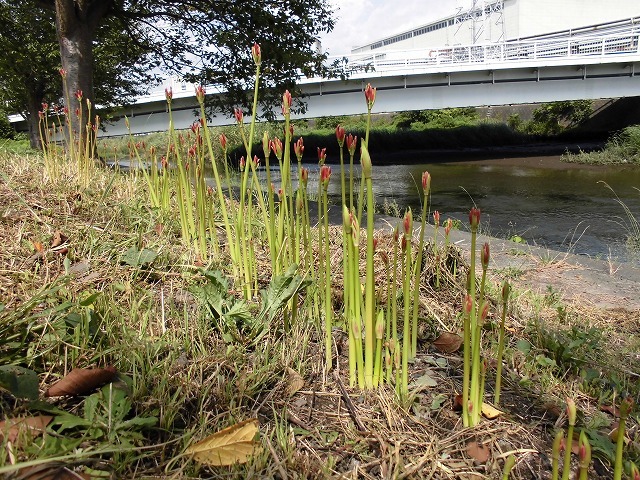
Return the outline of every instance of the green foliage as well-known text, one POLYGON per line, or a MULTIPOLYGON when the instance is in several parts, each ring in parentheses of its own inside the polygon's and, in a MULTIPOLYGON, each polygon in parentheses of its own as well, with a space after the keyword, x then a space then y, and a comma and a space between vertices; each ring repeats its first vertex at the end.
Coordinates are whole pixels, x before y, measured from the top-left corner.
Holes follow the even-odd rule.
POLYGON ((436 110, 408 111, 398 113, 394 117, 394 125, 400 129, 412 129, 416 130, 453 128, 466 125, 472 125, 478 123, 478 116, 474 107, 466 108, 451 108, 436 110))
POLYGON ((0 109, 0 139, 13 139, 15 135, 15 131, 10 124, 7 114, 3 109, 0 109))
POLYGON ((640 125, 633 125, 626 127, 620 131, 613 134, 607 142, 604 149, 600 151, 586 152, 581 152, 577 154, 565 154, 562 160, 572 163, 598 164, 602 165, 615 164, 640 164, 640 125))
POLYGON ((86 439, 105 442, 114 445, 120 445, 125 448, 129 448, 139 444, 143 437, 141 431, 154 426, 157 422, 157 418, 132 415, 132 403, 127 393, 123 389, 116 387, 111 383, 106 385, 98 392, 88 397, 84 403, 84 413, 82 417, 66 413, 57 416, 53 422, 52 427, 59 433, 70 430, 76 433, 66 435, 75 436, 81 436, 86 439))
POLYGON ((228 290, 228 281, 220 271, 202 271, 208 283, 192 287, 191 291, 205 308, 213 319, 223 338, 228 343, 238 343, 245 344, 257 342, 274 327, 273 321, 282 311, 288 301, 296 294, 306 289, 312 282, 296 274, 297 265, 291 265, 284 274, 274 277, 266 289, 261 291, 262 302, 260 312, 256 315, 250 304, 233 296, 228 290))
POLYGON ((538 135, 556 135, 565 130, 579 125, 588 119, 592 112, 592 104, 591 100, 578 100, 574 101, 567 101, 555 102, 544 104, 534 110, 531 121, 522 123, 519 122, 519 118, 511 120, 510 126, 514 126, 519 129, 529 134, 538 135))
POLYGON ((10 365, 0 365, 0 387, 6 389, 14 396, 18 398, 37 399, 39 392, 39 380, 36 372, 23 367, 10 365))

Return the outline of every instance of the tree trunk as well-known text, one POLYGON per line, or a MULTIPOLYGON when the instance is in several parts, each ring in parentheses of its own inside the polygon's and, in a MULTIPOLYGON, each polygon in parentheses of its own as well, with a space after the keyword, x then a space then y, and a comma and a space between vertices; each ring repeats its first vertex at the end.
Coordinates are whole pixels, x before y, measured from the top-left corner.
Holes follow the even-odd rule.
POLYGON ((78 28, 74 29, 73 35, 59 36, 61 55, 62 67, 66 72, 66 78, 63 83, 65 101, 68 105, 71 124, 75 143, 79 141, 81 145, 85 145, 87 134, 86 124, 94 121, 95 112, 93 108, 94 93, 93 88, 93 64, 92 37, 86 25, 79 23, 78 28), (87 99, 92 103, 91 110, 88 109, 87 99))
POLYGON ((30 95, 28 97, 28 110, 26 113, 29 139, 31 148, 39 150, 42 149, 41 138, 39 128, 40 128, 39 121, 39 114, 42 99, 37 99, 30 95))
MULTIPOLYGON (((65 72, 63 80, 63 91, 66 103, 69 109, 69 117, 74 135, 74 142, 80 141, 80 145, 84 145, 87 140, 87 125, 95 123, 93 76, 94 61, 93 52, 93 43, 95 32, 100 22, 110 7, 112 0, 89 1, 85 0, 55 0, 56 18, 56 27, 60 49, 62 67, 65 72), (87 100, 91 101, 91 108, 88 107, 87 100)), ((92 141, 91 152, 95 154, 95 142, 92 141)), ((73 149, 76 144, 69 144, 73 149)), ((91 142, 93 134, 88 138, 91 142)))

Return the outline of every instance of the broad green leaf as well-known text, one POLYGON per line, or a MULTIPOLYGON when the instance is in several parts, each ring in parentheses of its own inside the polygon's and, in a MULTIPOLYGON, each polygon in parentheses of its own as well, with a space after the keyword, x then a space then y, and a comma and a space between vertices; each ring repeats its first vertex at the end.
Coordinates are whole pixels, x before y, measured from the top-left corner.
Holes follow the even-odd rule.
POLYGON ((295 274, 298 268, 297 264, 292 264, 284 274, 273 278, 267 289, 261 291, 262 297, 262 308, 259 316, 262 318, 268 317, 269 323, 279 312, 282 307, 298 292, 303 290, 312 283, 311 280, 305 279, 295 274))
POLYGON ((25 398, 33 400, 38 398, 39 390, 39 380, 37 374, 33 371, 24 367, 9 365, 0 366, 0 386, 7 390, 16 397, 21 398, 25 398))
POLYGON ((125 263, 133 267, 149 265, 158 257, 158 253, 154 251, 149 249, 145 249, 139 250, 135 247, 131 247, 125 252, 121 258, 121 262, 125 263))

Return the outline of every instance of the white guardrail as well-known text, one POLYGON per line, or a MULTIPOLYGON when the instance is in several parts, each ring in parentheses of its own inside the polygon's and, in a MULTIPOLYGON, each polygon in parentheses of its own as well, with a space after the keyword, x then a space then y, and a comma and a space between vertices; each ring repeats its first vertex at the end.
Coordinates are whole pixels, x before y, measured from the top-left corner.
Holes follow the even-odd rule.
POLYGON ((640 33, 635 32, 617 35, 578 37, 532 41, 516 41, 510 42, 423 49, 371 52, 356 54, 344 57, 334 57, 334 59, 347 59, 342 71, 347 74, 361 73, 374 71, 379 72, 424 68, 449 65, 475 65, 485 63, 501 63, 520 62, 550 59, 561 61, 562 59, 591 58, 595 56, 606 57, 622 54, 640 54, 639 44, 640 33))

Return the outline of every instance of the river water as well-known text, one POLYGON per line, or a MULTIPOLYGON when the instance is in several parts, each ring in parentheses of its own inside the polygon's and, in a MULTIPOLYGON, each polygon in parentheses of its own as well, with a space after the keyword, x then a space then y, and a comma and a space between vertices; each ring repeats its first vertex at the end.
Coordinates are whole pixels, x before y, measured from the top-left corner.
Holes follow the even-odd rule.
MULTIPOLYGON (((482 212, 481 229, 483 233, 503 238, 518 235, 530 244, 592 257, 639 263, 637 254, 630 252, 625 243, 627 237, 629 220, 614 194, 603 182, 607 183, 640 221, 640 192, 633 187, 640 188, 640 168, 629 166, 588 166, 563 163, 559 156, 536 156, 521 158, 502 158, 475 160, 448 158, 445 162, 412 164, 376 165, 374 157, 373 186, 377 204, 396 203, 401 213, 408 205, 414 209, 414 218, 420 210, 421 194, 420 179, 423 171, 429 171, 432 178, 429 211, 440 211, 441 223, 448 217, 459 220, 464 228, 468 225, 468 210, 475 204, 482 212)), ((335 202, 340 203, 340 165, 333 165, 329 193, 335 202)), ((318 164, 304 164, 310 169, 309 188, 312 193, 317 190, 318 164)), ((274 182, 280 181, 276 174, 274 182)))

